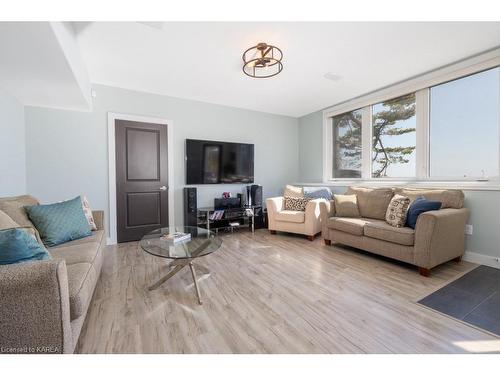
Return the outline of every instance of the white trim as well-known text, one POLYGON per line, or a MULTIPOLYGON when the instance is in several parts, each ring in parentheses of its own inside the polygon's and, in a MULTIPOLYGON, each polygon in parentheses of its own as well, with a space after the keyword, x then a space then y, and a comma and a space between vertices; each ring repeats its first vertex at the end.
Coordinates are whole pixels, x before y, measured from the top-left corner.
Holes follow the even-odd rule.
POLYGON ((332 138, 333 134, 332 129, 332 118, 324 116, 323 119, 323 180, 324 182, 328 181, 332 174, 333 160, 333 142, 332 138))
POLYGON ((416 164, 416 172, 415 176, 419 179, 426 179, 429 175, 429 120, 429 89, 423 89, 416 92, 416 164))
POLYGON ((367 179, 371 178, 372 174, 372 117, 373 115, 371 106, 367 106, 361 109, 362 115, 362 127, 361 132, 362 144, 362 158, 361 175, 363 179, 367 179), (369 147, 363 147, 363 145, 369 145, 369 147))
POLYGON ((167 125, 168 157, 168 196, 169 222, 171 225, 175 222, 174 207, 174 165, 173 160, 174 156, 173 141, 173 121, 167 119, 119 113, 108 112, 108 170, 109 192, 109 232, 107 242, 109 244, 117 244, 116 202, 116 168, 115 145, 115 120, 126 120, 163 125, 167 125))
POLYGON ((482 254, 469 251, 466 251, 464 255, 463 260, 473 263, 489 266, 497 268, 500 268, 500 258, 482 254))
POLYGON ((367 180, 361 179, 344 179, 321 182, 293 182, 292 185, 307 186, 321 186, 346 187, 354 185, 359 186, 369 186, 386 187, 403 186, 411 188, 427 188, 450 189, 457 189, 475 191, 500 191, 500 185, 498 182, 494 184, 490 182, 472 181, 446 181, 416 180, 418 179, 408 180, 388 179, 371 179, 367 180))

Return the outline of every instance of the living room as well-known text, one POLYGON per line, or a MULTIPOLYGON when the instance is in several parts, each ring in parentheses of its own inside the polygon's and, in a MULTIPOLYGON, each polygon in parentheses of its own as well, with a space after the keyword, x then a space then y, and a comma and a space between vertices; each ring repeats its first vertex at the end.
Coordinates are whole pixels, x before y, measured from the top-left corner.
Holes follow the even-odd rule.
MULTIPOLYGON (((292 13, 277 23, 251 14, 244 20, 228 11, 227 19, 200 13, 193 20, 182 13, 176 21, 159 8, 156 18, 129 7, 132 13, 118 18, 100 11, 87 19, 46 9, 43 17, 23 18, 17 13, 0 21, 0 342, 1 354, 158 354, 158 364, 173 357, 183 365, 183 354, 291 354, 305 368, 313 363, 301 354, 489 354, 500 355, 500 237, 497 215, 500 209, 500 21, 488 17, 426 18, 423 14, 410 21, 396 10, 391 20, 370 17, 302 21, 292 13)), ((274 366, 287 365, 284 358, 273 355, 274 366)), ((266 356, 256 356, 255 365, 265 365, 266 356)), ((125 359, 134 366, 145 359, 125 359)), ((465 365, 478 366, 468 355, 465 365)), ((407 361, 430 360, 425 355, 407 361)), ((447 355, 441 365, 453 363, 447 355)))

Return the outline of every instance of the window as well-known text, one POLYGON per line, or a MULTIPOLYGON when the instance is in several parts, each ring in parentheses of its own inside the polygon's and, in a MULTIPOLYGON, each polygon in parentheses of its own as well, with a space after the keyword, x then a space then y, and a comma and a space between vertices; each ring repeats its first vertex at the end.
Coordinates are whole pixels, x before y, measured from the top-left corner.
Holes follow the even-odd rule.
POLYGON ((362 114, 361 110, 356 110, 347 113, 332 117, 333 152, 332 174, 333 178, 361 178, 361 173, 362 150, 361 146, 362 142, 361 136, 362 128, 362 114))
POLYGON ((415 109, 416 105, 415 94, 413 93, 372 105, 372 178, 389 177, 415 177, 416 168, 415 163, 416 133, 416 120, 415 109))
POLYGON ((500 67, 489 70, 439 85, 430 88, 430 177, 440 177, 485 178, 498 176, 499 162, 500 89, 500 67))
POLYGON ((357 179, 383 186, 389 183, 431 186, 449 186, 453 180, 461 186, 500 189, 500 50, 481 56, 475 56, 469 65, 464 61, 351 100, 323 111, 323 175, 324 181, 335 179, 357 179))

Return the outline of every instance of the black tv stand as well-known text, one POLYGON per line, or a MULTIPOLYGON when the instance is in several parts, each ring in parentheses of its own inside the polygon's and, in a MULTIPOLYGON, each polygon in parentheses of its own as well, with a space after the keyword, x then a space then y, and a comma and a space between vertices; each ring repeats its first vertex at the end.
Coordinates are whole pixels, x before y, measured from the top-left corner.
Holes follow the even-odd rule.
POLYGON ((231 232, 234 228, 241 227, 247 227, 254 233, 257 224, 261 222, 263 218, 263 213, 262 206, 258 205, 259 206, 247 206, 232 208, 218 209, 211 207, 198 208, 197 215, 198 220, 197 225, 199 227, 205 228, 209 230, 213 230, 217 233, 219 229, 231 229, 231 232), (219 219, 212 219, 209 217, 216 211, 224 211, 223 216, 219 219))

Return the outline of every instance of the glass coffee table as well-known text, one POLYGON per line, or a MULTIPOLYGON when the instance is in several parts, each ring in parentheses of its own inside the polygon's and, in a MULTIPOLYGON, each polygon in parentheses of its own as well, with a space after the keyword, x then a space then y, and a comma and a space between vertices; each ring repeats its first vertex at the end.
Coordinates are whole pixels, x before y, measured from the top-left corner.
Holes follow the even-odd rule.
POLYGON ((150 290, 156 289, 165 282, 187 266, 190 268, 199 304, 202 304, 201 296, 193 263, 194 259, 213 253, 221 247, 222 240, 209 230, 197 227, 181 226, 160 228, 145 235, 140 241, 139 246, 146 252, 155 256, 174 260, 169 264, 171 270, 148 288, 150 290), (166 237, 175 233, 179 233, 190 234, 189 238, 176 242, 166 237))

